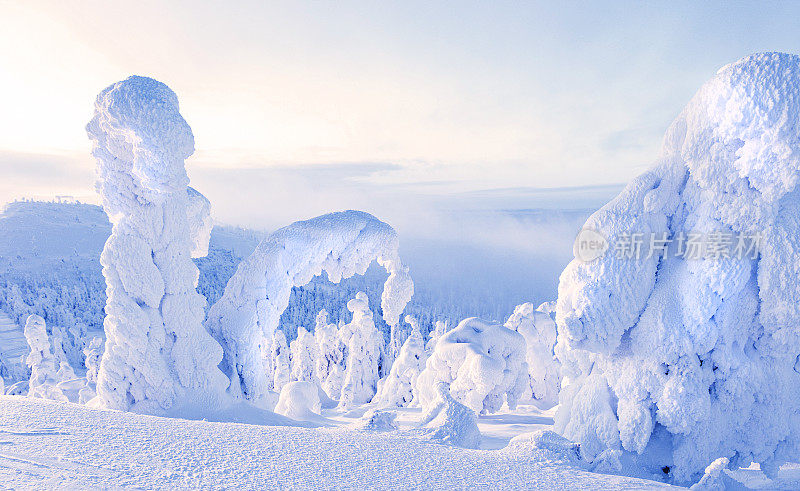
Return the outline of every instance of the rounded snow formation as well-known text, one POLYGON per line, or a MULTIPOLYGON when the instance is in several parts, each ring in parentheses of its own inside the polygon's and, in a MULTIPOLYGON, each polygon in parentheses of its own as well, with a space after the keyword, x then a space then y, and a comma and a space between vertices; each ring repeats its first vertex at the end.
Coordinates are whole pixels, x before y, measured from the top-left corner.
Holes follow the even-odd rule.
POLYGON ((96 99, 94 116, 87 126, 97 164, 97 189, 114 228, 100 257, 108 293, 104 324, 107 339, 97 378, 98 404, 114 409, 159 412, 172 408, 178 402, 183 405, 223 394, 228 382, 217 367, 222 357, 222 349, 203 327, 205 299, 196 291, 198 269, 191 260, 192 251, 201 252, 208 247, 196 243, 203 240, 207 205, 195 190, 189 191, 184 160, 194 151, 194 139, 190 128, 180 114, 176 95, 165 84, 149 78, 134 76, 105 88, 96 99))
POLYGON ((446 382, 439 382, 434 386, 435 398, 420 420, 420 426, 424 428, 423 433, 433 441, 465 448, 478 448, 482 437, 477 424, 477 417, 475 412, 452 397, 450 388, 446 382))
POLYGON ((261 242, 253 253, 239 265, 236 272, 227 284, 222 298, 210 308, 206 326, 226 349, 221 367, 231 380, 229 391, 234 396, 255 400, 263 398, 267 393, 272 372, 266 353, 271 353, 270 344, 281 315, 288 305, 292 287, 305 285, 314 277, 325 271, 332 282, 336 283, 355 274, 364 274, 372 261, 376 261, 390 273, 384 285, 381 304, 384 319, 390 326, 398 323, 400 315, 413 294, 413 283, 406 267, 402 264, 398 251, 399 240, 393 228, 368 213, 350 210, 328 214, 292 224, 276 231, 261 242))
POLYGON ((667 131, 660 160, 587 221, 586 226, 610 240, 609 252, 592 262, 573 261, 561 275, 557 307, 558 341, 556 351, 562 363, 563 385, 555 427, 568 438, 580 442, 585 457, 591 461, 605 449, 622 448, 651 463, 652 469, 663 466, 677 483, 695 481, 709 464, 722 456, 730 459, 730 466, 746 466, 754 460, 768 473, 800 453, 800 329, 800 190, 800 56, 767 52, 753 55, 727 66, 702 87, 667 131), (643 234, 645 251, 640 255, 615 254, 621 250, 629 252, 633 234, 643 234), (691 233, 706 240, 701 254, 688 255, 691 233), (651 246, 650 237, 672 239, 664 253, 651 246), (750 239, 742 255, 741 238, 750 239))
POLYGON ((321 404, 318 387, 315 383, 306 381, 294 381, 286 384, 281 390, 278 402, 275 408, 275 412, 282 415, 298 421, 315 421, 320 419, 321 408, 321 404))
POLYGON ((501 325, 487 322, 473 317, 464 320, 455 328, 440 337, 424 369, 417 379, 417 386, 420 402, 425 411, 440 399, 438 384, 447 383, 453 398, 478 413, 485 412, 491 413, 499 410, 506 400, 510 409, 514 409, 529 382, 525 353, 525 340, 522 335, 501 325))

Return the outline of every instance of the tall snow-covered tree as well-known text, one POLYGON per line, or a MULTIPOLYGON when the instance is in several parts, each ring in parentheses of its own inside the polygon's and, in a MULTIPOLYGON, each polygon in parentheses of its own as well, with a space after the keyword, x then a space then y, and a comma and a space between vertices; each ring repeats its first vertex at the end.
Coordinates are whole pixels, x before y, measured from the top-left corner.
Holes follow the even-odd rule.
POLYGON ((347 307, 353 315, 352 321, 341 330, 348 335, 348 352, 344 379, 339 400, 339 407, 347 409, 359 404, 370 402, 376 393, 379 376, 379 365, 382 348, 384 343, 383 337, 376 329, 366 294, 358 292, 355 298, 348 302, 347 307))
POLYGON ((410 316, 406 316, 406 320, 412 327, 411 333, 403 344, 398 357, 395 361, 388 376, 380 381, 379 390, 373 401, 382 406, 396 406, 400 407, 409 406, 414 400, 418 376, 424 370, 427 359, 423 338, 419 328, 419 324, 410 316))
POLYGON ((321 387, 331 399, 337 400, 340 394, 344 373, 344 345, 340 339, 338 326, 328 323, 328 313, 323 309, 317 314, 314 334, 318 355, 316 365, 321 387))
POLYGON ((273 339, 271 344, 273 352, 274 379, 273 384, 274 390, 279 393, 285 385, 291 381, 292 368, 291 361, 291 353, 285 335, 282 330, 278 329, 273 333, 273 339))
POLYGON ((194 139, 191 129, 179 112, 177 95, 164 84, 146 77, 132 76, 103 90, 96 99, 94 115, 87 127, 97 165, 97 188, 113 230, 100 256, 108 294, 105 312, 106 347, 98 375, 97 391, 99 403, 108 408, 157 412, 198 399, 206 400, 224 392, 229 383, 218 367, 223 351, 203 327, 205 299, 196 292, 198 270, 191 259, 191 252, 197 249, 190 220, 188 180, 184 160, 194 152, 194 139))
POLYGON ((532 397, 549 405, 557 404, 561 380, 560 371, 560 364, 555 355, 554 350, 556 342, 556 324, 550 314, 534 308, 532 303, 525 303, 517 306, 505 324, 507 328, 517 331, 525 338, 526 346, 526 360, 528 367, 531 392, 532 397))
POLYGON ((31 371, 28 396, 61 401, 68 401, 68 399, 58 387, 60 380, 57 374, 60 367, 51 350, 51 342, 47 332, 44 319, 37 315, 33 314, 28 317, 24 329, 24 333, 30 349, 26 362, 31 371))
POLYGON ((293 340, 290 345, 292 369, 291 377, 293 381, 304 381, 318 383, 319 381, 316 368, 316 361, 318 357, 318 351, 314 336, 303 327, 299 325, 296 339, 293 340))

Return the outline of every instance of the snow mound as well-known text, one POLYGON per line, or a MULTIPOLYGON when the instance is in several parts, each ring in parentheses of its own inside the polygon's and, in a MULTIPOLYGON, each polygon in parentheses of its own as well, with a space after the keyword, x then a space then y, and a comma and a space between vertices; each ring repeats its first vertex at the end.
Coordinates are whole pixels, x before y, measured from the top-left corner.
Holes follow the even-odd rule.
POLYGON ((508 453, 523 454, 533 454, 537 453, 549 460, 567 462, 574 465, 584 465, 580 453, 580 445, 565 438, 550 430, 539 430, 532 432, 519 435, 512 438, 506 450, 508 453))
POLYGON ((292 287, 305 285, 314 277, 325 271, 332 282, 336 283, 345 278, 364 273, 374 259, 390 273, 385 283, 381 302, 384 318, 390 326, 399 322, 400 315, 413 294, 413 282, 399 256, 397 234, 390 226, 367 213, 356 211, 345 211, 325 215, 308 220, 297 222, 278 230, 262 241, 253 253, 239 265, 236 273, 229 281, 222 298, 210 309, 206 326, 226 349, 221 367, 231 380, 229 393, 258 401, 269 389, 268 383, 272 370, 264 353, 271 352, 268 347, 281 315, 288 305, 292 287))
POLYGON ((281 391, 275 410, 276 413, 299 421, 314 421, 321 419, 321 411, 322 407, 317 386, 315 383, 304 381, 293 381, 285 385, 281 391))
POLYGON ((418 391, 423 409, 428 409, 440 399, 438 384, 442 382, 449 384, 452 397, 476 412, 496 412, 506 400, 510 409, 514 409, 528 382, 527 366, 525 360, 525 340, 522 335, 510 329, 475 318, 469 318, 464 320, 454 329, 441 336, 417 381, 418 391))
POLYGON ((666 467, 676 482, 688 483, 698 479, 708 462, 724 455, 736 467, 759 461, 768 474, 781 463, 800 454, 800 330, 800 200, 800 56, 776 53, 751 55, 723 68, 702 87, 667 131, 660 160, 649 170, 630 183, 620 195, 590 217, 585 227, 603 236, 610 245, 608 252, 592 262, 573 261, 561 275, 557 307, 558 341, 557 350, 565 379, 555 426, 565 436, 580 443, 585 457, 590 460, 607 448, 625 449, 656 467, 666 467), (666 252, 645 242, 643 254, 630 255, 631 234, 670 239, 666 252), (702 253, 689 256, 686 237, 695 232, 706 240, 702 253), (750 239, 744 254, 735 252, 741 238, 750 239), (719 243, 730 246, 728 254, 719 254, 719 243))
POLYGON ((525 338, 526 346, 526 358, 529 374, 530 386, 533 398, 551 405, 557 404, 560 385, 560 364, 554 354, 557 331, 554 319, 547 313, 534 308, 532 303, 525 303, 517 306, 505 324, 507 328, 518 332, 525 338))
POLYGON ((359 422, 356 423, 357 428, 366 431, 372 431, 381 432, 398 430, 395 424, 395 420, 397 417, 397 413, 390 411, 385 411, 372 409, 366 412, 359 422))
POLYGON ((223 393, 228 382, 217 367, 222 357, 222 349, 203 327, 205 299, 196 292, 199 271, 191 259, 191 252, 207 248, 196 245, 206 226, 197 224, 206 220, 203 202, 189 223, 190 202, 196 205, 200 200, 196 192, 190 197, 184 160, 194 152, 194 139, 191 129, 179 112, 177 95, 163 83, 144 77, 132 76, 103 90, 96 99, 94 115, 86 128, 93 145, 92 153, 97 163, 97 188, 113 230, 100 256, 107 288, 106 317, 104 323, 107 340, 97 379, 98 404, 114 409, 156 412, 170 409, 179 399, 191 399, 197 394, 223 393))
POLYGON ((449 384, 440 381, 436 386, 437 398, 430 404, 430 408, 423 414, 419 425, 428 430, 424 432, 428 438, 434 441, 464 448, 477 448, 481 440, 481 435, 477 425, 477 417, 475 412, 468 407, 455 400, 451 395, 449 384))

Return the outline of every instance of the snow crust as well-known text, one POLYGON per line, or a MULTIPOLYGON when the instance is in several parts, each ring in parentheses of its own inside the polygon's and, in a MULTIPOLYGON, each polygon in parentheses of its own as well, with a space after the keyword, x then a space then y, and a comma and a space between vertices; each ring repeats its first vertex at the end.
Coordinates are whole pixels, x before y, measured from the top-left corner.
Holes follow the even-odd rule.
POLYGON ((611 252, 592 262, 573 261, 561 275, 557 308, 558 352, 565 378, 555 425, 559 432, 581 444, 581 452, 590 461, 606 448, 625 449, 656 469, 664 466, 676 482, 694 482, 711 462, 725 456, 732 468, 758 461, 769 476, 779 464, 800 454, 800 330, 800 195, 797 185, 800 174, 800 59, 796 55, 765 53, 749 56, 727 66, 702 87, 667 131, 658 163, 629 184, 619 196, 589 218, 585 227, 603 235, 613 247, 624 233, 667 233, 674 237, 682 232, 762 233, 759 257, 688 260, 677 256, 674 248, 663 258, 622 259, 611 252))
POLYGON ((454 329, 441 336, 417 381, 419 397, 423 409, 427 410, 440 399, 439 386, 441 382, 448 384, 453 398, 476 412, 494 412, 500 409, 504 401, 513 410, 528 383, 527 365, 525 361, 525 340, 522 335, 501 325, 491 323, 475 318, 469 318, 464 320, 454 329))
POLYGON ((398 323, 400 315, 413 294, 413 283, 407 269, 399 259, 397 234, 390 226, 367 213, 356 211, 345 211, 325 215, 308 220, 297 222, 278 230, 262 241, 253 253, 240 264, 235 274, 229 281, 222 298, 210 309, 206 326, 226 349, 221 367, 231 380, 229 391, 234 396, 257 400, 265 396, 270 387, 269 381, 272 371, 263 353, 270 353, 269 345, 282 313, 288 305, 292 287, 306 284, 315 276, 325 271, 332 282, 365 272, 371 262, 375 260, 390 273, 385 283, 381 303, 384 318, 390 326, 398 323))
POLYGON ((194 211, 190 226, 189 214, 190 202, 196 205, 199 198, 194 192, 190 200, 184 160, 194 152, 194 139, 190 128, 179 112, 177 96, 166 85, 150 78, 134 76, 103 89, 96 99, 94 115, 86 128, 93 145, 92 153, 97 163, 97 188, 112 225, 112 231, 100 257, 107 288, 106 316, 104 324, 107 339, 97 381, 98 405, 121 410, 134 409, 150 412, 169 409, 179 400, 193 398, 193 394, 223 393, 227 383, 217 366, 222 357, 222 349, 203 327, 205 299, 196 292, 198 269, 191 260, 192 251, 198 252, 203 211, 194 211))

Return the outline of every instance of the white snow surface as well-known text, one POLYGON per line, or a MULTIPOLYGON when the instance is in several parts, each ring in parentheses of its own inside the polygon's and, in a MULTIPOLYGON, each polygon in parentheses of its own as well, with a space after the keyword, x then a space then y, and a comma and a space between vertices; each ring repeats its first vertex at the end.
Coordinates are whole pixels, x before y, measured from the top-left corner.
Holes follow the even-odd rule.
POLYGON ((332 282, 365 272, 372 261, 376 261, 390 273, 384 285, 381 304, 384 318, 390 326, 398 323, 401 314, 413 294, 413 282, 398 253, 398 236, 391 227, 368 213, 353 210, 329 214, 292 224, 276 231, 261 242, 253 253, 239 265, 237 271, 227 284, 223 297, 210 309, 206 326, 226 349, 221 367, 231 380, 229 393, 257 401, 267 394, 271 371, 262 354, 270 351, 267 347, 278 324, 281 315, 288 305, 292 287, 305 285, 314 277, 325 271, 332 282))
POLYGON ((668 487, 652 481, 590 473, 549 453, 524 445, 512 445, 500 450, 468 450, 422 440, 411 431, 359 431, 347 428, 308 428, 184 420, 100 409, 17 396, 0 396, 0 483, 6 488, 91 489, 220 489, 225 488, 248 489, 283 488, 325 489, 448 489, 470 487, 492 489, 651 489, 668 487))
MULTIPOLYGON (((106 344, 98 375, 96 403, 110 408, 151 412, 163 411, 199 396, 204 399, 223 394, 228 381, 217 367, 222 357, 222 349, 203 327, 205 299, 196 290, 199 272, 191 258, 191 251, 200 249, 194 242, 202 235, 203 205, 195 213, 190 227, 188 178, 183 161, 194 152, 194 139, 190 128, 179 112, 177 96, 163 83, 144 77, 132 76, 103 90, 96 99, 94 115, 87 127, 97 165, 97 188, 112 225, 112 232, 100 256, 107 288, 105 328, 106 344)), ((200 198, 193 192, 191 202, 196 204, 200 198)))
POLYGON ((464 320, 454 329, 442 335, 438 340, 433 351, 417 381, 418 392, 423 409, 428 409, 440 399, 438 384, 442 382, 449 384, 453 398, 476 412, 497 412, 506 401, 511 410, 515 407, 528 382, 527 365, 525 361, 525 341, 522 335, 501 325, 474 318, 464 320))
POLYGON ((592 262, 573 261, 561 275, 557 308, 558 352, 565 378, 555 427, 567 437, 581 443, 581 450, 589 461, 606 448, 623 448, 655 470, 667 465, 676 482, 695 482, 710 463, 724 456, 731 467, 746 466, 753 460, 771 475, 780 463, 800 456, 800 330, 800 210, 800 56, 766 52, 749 56, 723 68, 699 90, 666 133, 659 161, 586 222, 586 227, 601 233, 611 244, 610 252, 592 262), (618 259, 613 247, 624 233, 669 233, 672 237, 689 232, 762 233, 759 257, 685 260, 671 249, 666 258, 618 259))

